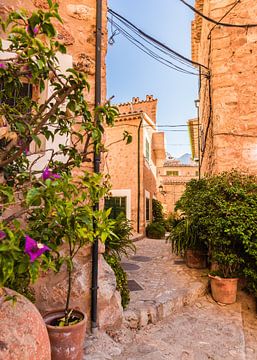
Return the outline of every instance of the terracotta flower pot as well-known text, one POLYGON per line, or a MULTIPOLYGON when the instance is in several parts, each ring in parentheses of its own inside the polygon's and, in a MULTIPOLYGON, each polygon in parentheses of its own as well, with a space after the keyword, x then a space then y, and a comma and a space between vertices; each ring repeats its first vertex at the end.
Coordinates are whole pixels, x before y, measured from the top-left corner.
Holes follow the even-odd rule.
POLYGON ((185 261, 187 266, 191 268, 201 269, 206 268, 207 264, 207 256, 205 252, 198 250, 186 250, 185 255, 185 261))
POLYGON ((208 275, 211 280, 211 286, 212 296, 215 301, 225 304, 232 304, 236 302, 238 278, 221 278, 217 276, 208 275))
POLYGON ((86 318, 85 314, 76 310, 72 311, 75 316, 82 320, 76 324, 62 327, 56 326, 51 325, 55 320, 64 317, 65 313, 64 310, 60 310, 49 313, 44 316, 44 320, 46 324, 50 340, 51 346, 51 352, 52 360, 81 360, 83 356, 83 348, 86 330, 86 318))

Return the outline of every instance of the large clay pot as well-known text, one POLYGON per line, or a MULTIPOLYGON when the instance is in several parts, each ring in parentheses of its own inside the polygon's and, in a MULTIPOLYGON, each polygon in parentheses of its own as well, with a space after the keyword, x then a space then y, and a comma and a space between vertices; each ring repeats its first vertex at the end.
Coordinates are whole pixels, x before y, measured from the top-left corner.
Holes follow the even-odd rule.
POLYGON ((50 340, 51 346, 51 350, 52 360, 81 360, 83 356, 83 348, 86 330, 86 318, 85 314, 76 310, 72 311, 75 316, 82 320, 78 323, 73 325, 61 327, 50 325, 53 321, 59 318, 64 317, 64 310, 58 310, 44 315, 44 320, 46 324, 50 340))
POLYGON ((51 360, 50 342, 45 324, 39 312, 33 304, 26 298, 13 290, 7 289, 0 289, 0 360, 51 360), (15 296, 16 303, 9 301, 5 301, 6 295, 15 296))
POLYGON ((187 266, 191 268, 200 269, 206 268, 207 264, 207 256, 205 252, 198 250, 186 250, 185 255, 185 261, 187 266))
POLYGON ((238 278, 221 278, 217 276, 208 275, 211 280, 211 286, 212 296, 214 300, 220 303, 227 304, 232 304, 236 302, 238 278))

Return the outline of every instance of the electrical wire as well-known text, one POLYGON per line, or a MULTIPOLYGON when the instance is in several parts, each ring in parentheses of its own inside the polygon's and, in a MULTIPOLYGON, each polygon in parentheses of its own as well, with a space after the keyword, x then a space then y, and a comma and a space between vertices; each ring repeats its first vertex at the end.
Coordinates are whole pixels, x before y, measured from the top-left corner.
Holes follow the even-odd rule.
MULTIPOLYGON (((230 27, 241 28, 246 28, 257 27, 257 24, 237 24, 225 23, 217 21, 205 15, 194 7, 189 4, 184 0, 178 0, 181 2, 186 6, 196 13, 197 14, 206 20, 220 26, 230 27)), ((236 5, 238 3, 237 1, 236 5)))
MULTIPOLYGON (((108 20, 119 32, 121 34, 125 37, 138 48, 145 53, 164 65, 177 71, 182 73, 187 74, 198 76, 200 75, 197 73, 186 70, 159 55, 140 42, 140 41, 135 38, 130 34, 123 28, 113 20, 109 18, 108 19, 108 20)), ((110 38, 113 44, 113 41, 114 33, 113 33, 110 38)))
POLYGON ((158 46, 154 43, 141 35, 141 33, 137 31, 137 29, 129 24, 131 23, 120 18, 116 17, 116 19, 128 28, 133 32, 139 37, 146 42, 159 51, 160 51, 166 55, 167 55, 173 59, 190 68, 195 70, 195 66, 190 63, 186 62, 185 60, 180 58, 176 55, 166 49, 164 49, 158 45, 158 46))
POLYGON ((198 67, 205 68, 203 69, 208 70, 208 68, 204 65, 194 61, 182 55, 166 45, 161 42, 153 37, 147 34, 127 19, 121 15, 109 8, 108 11, 114 17, 128 26, 143 37, 155 44, 161 48, 164 49, 173 55, 186 62, 189 64, 194 65, 198 67))

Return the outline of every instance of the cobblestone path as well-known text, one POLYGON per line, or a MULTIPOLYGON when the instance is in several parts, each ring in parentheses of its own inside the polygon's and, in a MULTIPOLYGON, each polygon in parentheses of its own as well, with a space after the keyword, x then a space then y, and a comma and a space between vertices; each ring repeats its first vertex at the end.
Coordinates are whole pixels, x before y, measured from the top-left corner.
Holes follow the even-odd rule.
POLYGON ((138 257, 132 257, 128 260, 124 260, 125 264, 134 264, 140 267, 131 266, 135 270, 128 270, 129 279, 135 281, 143 290, 131 291, 131 304, 124 314, 124 328, 109 335, 100 333, 96 336, 87 337, 84 360, 240 360, 257 360, 257 324, 255 303, 251 297, 241 292, 239 293, 238 302, 232 305, 222 306, 213 301, 210 295, 203 292, 203 285, 206 290, 206 272, 189 269, 176 257, 170 253, 169 246, 164 241, 144 239, 136 243, 138 257))

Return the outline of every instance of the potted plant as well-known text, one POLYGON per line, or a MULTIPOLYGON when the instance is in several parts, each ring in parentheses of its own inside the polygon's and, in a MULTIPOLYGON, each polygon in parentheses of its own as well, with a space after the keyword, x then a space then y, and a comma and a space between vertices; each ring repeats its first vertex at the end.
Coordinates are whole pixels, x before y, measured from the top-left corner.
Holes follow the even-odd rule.
POLYGON ((186 265, 191 268, 195 268, 199 269, 207 267, 207 247, 205 241, 201 241, 201 239, 199 236, 198 227, 188 218, 182 215, 179 216, 174 217, 170 231, 169 238, 168 238, 171 243, 172 247, 172 251, 178 255, 183 256, 185 259, 186 265))
POLYGON ((85 246, 93 242, 97 237, 104 242, 108 236, 113 235, 112 230, 114 221, 108 218, 110 210, 94 211, 93 207, 98 200, 104 195, 107 190, 103 184, 101 175, 85 174, 84 178, 76 179, 75 183, 70 176, 65 174, 58 178, 54 173, 49 174, 49 169, 47 174, 43 175, 44 186, 32 189, 28 194, 29 204, 37 204, 37 207, 32 211, 28 220, 30 232, 34 239, 42 239, 52 250, 52 260, 58 270, 62 266, 66 266, 67 272, 67 295, 63 308, 57 311, 50 312, 44 316, 50 339, 51 344, 52 358, 54 360, 62 359, 77 360, 81 359, 83 355, 83 347, 86 329, 86 319, 85 314, 81 311, 70 307, 72 288, 74 261, 75 257, 80 253, 85 246))
POLYGON ((256 219, 257 187, 256 177, 242 174, 234 170, 230 172, 225 172, 217 175, 206 177, 200 180, 193 180, 188 183, 185 191, 181 198, 177 204, 177 209, 184 213, 185 215, 197 229, 199 239, 208 245, 208 253, 211 263, 212 270, 210 276, 214 299, 220 302, 229 303, 236 301, 236 289, 239 275, 243 274, 247 277, 249 284, 253 279, 253 290, 256 283, 256 240, 257 230, 256 219), (227 286, 223 285, 222 279, 225 279, 225 284, 233 284, 233 294, 227 299, 221 295, 217 295, 217 290, 221 290, 228 291, 227 286))
POLYGON ((218 248, 214 245, 217 245, 217 240, 212 248, 212 258, 216 265, 216 270, 211 272, 209 275, 211 287, 212 296, 214 300, 220 303, 229 304, 236 302, 237 289, 240 272, 241 267, 244 262, 240 255, 240 251, 233 251, 233 246, 231 241, 223 240, 223 244, 218 248))

